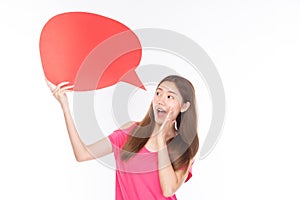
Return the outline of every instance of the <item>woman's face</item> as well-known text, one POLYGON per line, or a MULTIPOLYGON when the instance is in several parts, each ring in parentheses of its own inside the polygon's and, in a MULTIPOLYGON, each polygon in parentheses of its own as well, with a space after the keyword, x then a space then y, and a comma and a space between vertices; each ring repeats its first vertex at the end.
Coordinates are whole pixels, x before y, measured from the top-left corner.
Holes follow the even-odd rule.
POLYGON ((152 102, 153 106, 154 115, 156 123, 160 125, 163 123, 166 117, 171 110, 173 110, 173 113, 171 117, 173 121, 174 120, 175 120, 177 116, 181 111, 181 108, 183 104, 183 100, 178 89, 174 83, 167 81, 163 81, 157 88, 152 102))

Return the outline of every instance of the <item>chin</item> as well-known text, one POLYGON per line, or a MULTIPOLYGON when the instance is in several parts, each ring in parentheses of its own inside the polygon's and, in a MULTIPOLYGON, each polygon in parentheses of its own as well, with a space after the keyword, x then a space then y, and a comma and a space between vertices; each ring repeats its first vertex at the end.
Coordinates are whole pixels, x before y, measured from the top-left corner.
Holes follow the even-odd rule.
POLYGON ((164 120, 165 119, 159 119, 156 115, 154 118, 156 124, 160 126, 161 125, 163 124, 164 120))

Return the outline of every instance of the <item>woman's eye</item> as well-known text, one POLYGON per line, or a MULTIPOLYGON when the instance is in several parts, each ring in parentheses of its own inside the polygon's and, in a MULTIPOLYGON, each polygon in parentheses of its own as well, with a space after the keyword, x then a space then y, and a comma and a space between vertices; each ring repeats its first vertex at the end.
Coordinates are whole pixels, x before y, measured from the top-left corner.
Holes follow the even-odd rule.
POLYGON ((156 92, 156 95, 159 96, 161 94, 158 92, 156 92))
POLYGON ((174 97, 170 95, 167 97, 170 99, 174 99, 174 97))

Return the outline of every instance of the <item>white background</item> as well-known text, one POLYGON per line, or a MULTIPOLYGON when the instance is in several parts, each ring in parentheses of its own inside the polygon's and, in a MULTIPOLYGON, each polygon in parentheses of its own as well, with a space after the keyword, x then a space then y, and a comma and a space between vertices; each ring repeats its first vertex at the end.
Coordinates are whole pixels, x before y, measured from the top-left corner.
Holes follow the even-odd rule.
POLYGON ((68 138, 61 109, 46 86, 39 56, 39 34, 46 21, 56 14, 71 11, 84 11, 96 13, 118 20, 133 29, 150 27, 170 29, 184 34, 202 46, 215 63, 223 82, 226 96, 226 118, 221 138, 213 152, 206 158, 195 163, 193 178, 176 192, 179 199, 232 199, 299 199, 300 171, 299 153, 300 85, 299 75, 300 29, 300 4, 298 0, 250 1, 223 1, 219 0, 207 1, 148 1, 144 0, 126 1, 32 1, 1 1, 0 14, 0 54, 0 80, 1 94, 0 114, 1 120, 0 135, 0 199, 114 199, 114 171, 94 161, 79 163, 75 161, 68 138))

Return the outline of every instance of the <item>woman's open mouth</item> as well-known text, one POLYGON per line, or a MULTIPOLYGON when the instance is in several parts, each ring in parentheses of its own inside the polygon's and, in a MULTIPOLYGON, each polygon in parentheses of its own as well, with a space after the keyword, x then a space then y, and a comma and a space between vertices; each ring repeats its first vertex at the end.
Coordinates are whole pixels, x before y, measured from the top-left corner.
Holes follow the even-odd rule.
POLYGON ((167 113, 164 109, 160 108, 158 108, 156 110, 157 112, 157 116, 160 118, 165 117, 166 113, 167 113))

